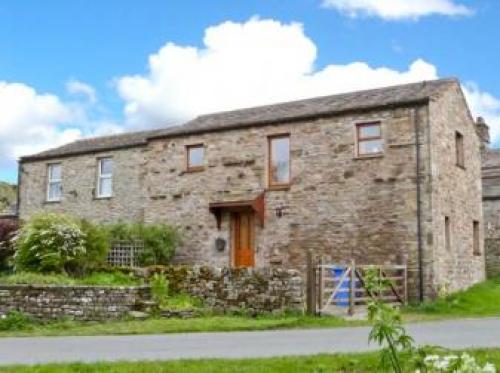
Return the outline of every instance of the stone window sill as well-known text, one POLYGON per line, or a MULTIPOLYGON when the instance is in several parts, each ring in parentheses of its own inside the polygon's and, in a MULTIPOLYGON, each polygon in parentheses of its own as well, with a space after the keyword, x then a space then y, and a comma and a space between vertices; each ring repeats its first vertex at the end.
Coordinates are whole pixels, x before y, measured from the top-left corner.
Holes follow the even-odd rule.
POLYGON ((360 155, 353 157, 353 160, 363 160, 374 159, 383 158, 384 156, 384 154, 382 153, 378 153, 376 154, 360 155))
POLYGON ((57 204, 62 202, 62 200, 46 200, 42 203, 45 204, 57 204))

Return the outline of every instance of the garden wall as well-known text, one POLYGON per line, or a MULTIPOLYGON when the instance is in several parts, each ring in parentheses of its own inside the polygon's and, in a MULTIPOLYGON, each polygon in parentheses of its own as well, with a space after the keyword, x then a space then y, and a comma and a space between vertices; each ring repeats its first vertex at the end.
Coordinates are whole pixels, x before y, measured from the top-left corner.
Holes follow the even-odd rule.
POLYGON ((102 321, 122 318, 132 311, 141 300, 149 297, 149 287, 122 287, 88 286, 40 285, 0 285, 0 315, 13 311, 18 311, 44 320, 62 318, 85 321, 102 321))
POLYGON ((217 312, 225 313, 230 312, 243 312, 254 314, 269 312, 281 312, 287 310, 303 310, 304 302, 303 280, 300 272, 296 270, 277 268, 237 269, 196 266, 194 267, 167 267, 166 274, 172 290, 185 292, 203 299, 206 306, 217 312))

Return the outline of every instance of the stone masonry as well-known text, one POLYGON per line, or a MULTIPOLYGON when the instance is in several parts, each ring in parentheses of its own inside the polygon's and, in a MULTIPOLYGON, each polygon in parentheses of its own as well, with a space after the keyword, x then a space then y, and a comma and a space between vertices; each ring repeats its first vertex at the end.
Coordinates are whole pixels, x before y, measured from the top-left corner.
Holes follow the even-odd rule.
POLYGON ((129 314, 140 301, 149 297, 149 287, 144 287, 67 286, 57 285, 0 285, 0 314, 4 315, 11 311, 18 311, 37 318, 45 320, 65 318, 70 320, 89 321, 103 321, 123 318, 129 314))
POLYGON ((320 98, 307 101, 212 115, 198 120, 202 125, 191 130, 190 124, 153 136, 135 146, 112 150, 90 150, 73 154, 56 150, 21 161, 20 216, 26 218, 38 211, 55 211, 73 214, 99 221, 111 221, 119 219, 169 223, 180 230, 185 240, 175 256, 177 262, 230 268, 233 264, 229 212, 222 213, 220 230, 209 206, 213 202, 247 200, 263 193, 265 198, 264 225, 255 224, 255 265, 263 268, 272 263, 304 272, 306 254, 309 249, 324 256, 326 261, 345 262, 354 258, 358 264, 408 264, 410 295, 414 298, 419 295, 420 261, 422 265, 424 296, 432 297, 442 288, 453 290, 464 288, 484 278, 484 260, 482 239, 478 256, 473 254, 473 221, 478 222, 482 230, 480 143, 459 83, 455 80, 444 80, 330 97, 330 105, 344 108, 322 114, 291 118, 291 114, 324 101, 320 98), (268 135, 290 134, 291 183, 287 189, 275 190, 268 187, 268 135), (356 153, 356 123, 381 122, 384 152, 378 156, 358 157, 356 153), (111 154, 114 160, 113 197, 108 200, 96 200, 93 196, 97 158, 111 154), (45 203, 47 163, 60 162, 63 169, 63 200, 58 203, 45 203), (203 144, 205 148, 204 167, 196 172, 186 171, 186 145, 203 144), (455 156, 455 135, 458 130, 464 137, 465 167, 457 166, 455 156), (262 116, 283 113, 283 118, 242 125, 245 113, 257 113, 262 116), (445 215, 450 218, 451 248, 445 249, 444 226, 445 215), (396 101, 398 97, 414 90, 419 99, 396 101), (234 117, 243 118, 234 125, 220 128, 216 126, 234 117), (223 239, 227 243, 222 251, 215 248, 216 239, 223 239))

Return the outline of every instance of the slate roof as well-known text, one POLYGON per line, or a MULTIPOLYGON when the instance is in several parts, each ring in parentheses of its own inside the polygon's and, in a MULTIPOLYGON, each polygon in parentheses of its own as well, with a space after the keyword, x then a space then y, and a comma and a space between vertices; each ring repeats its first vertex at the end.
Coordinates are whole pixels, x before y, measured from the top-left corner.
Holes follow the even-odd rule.
POLYGON ((30 156, 22 157, 20 161, 38 160, 138 146, 145 146, 148 139, 188 135, 200 133, 220 131, 251 126, 293 121, 330 116, 346 112, 359 111, 387 107, 394 107, 416 103, 424 102, 436 95, 443 89, 453 84, 459 84, 457 79, 449 78, 401 85, 327 96, 224 112, 202 115, 180 126, 155 130, 84 139, 30 156))

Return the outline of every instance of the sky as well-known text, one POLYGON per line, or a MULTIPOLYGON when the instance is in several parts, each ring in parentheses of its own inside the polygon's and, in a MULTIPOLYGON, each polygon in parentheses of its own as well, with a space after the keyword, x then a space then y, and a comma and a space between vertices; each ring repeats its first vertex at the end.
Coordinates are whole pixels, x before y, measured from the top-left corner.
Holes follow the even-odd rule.
POLYGON ((200 114, 369 88, 452 76, 460 79, 473 114, 484 116, 491 129, 492 143, 500 146, 500 75, 497 70, 500 52, 497 39, 500 35, 500 1, 492 0, 275 0, 212 0, 208 2, 189 0, 110 0, 102 1, 72 0, 0 0, 0 180, 17 181, 17 158, 84 137, 163 127, 181 123, 200 114))

